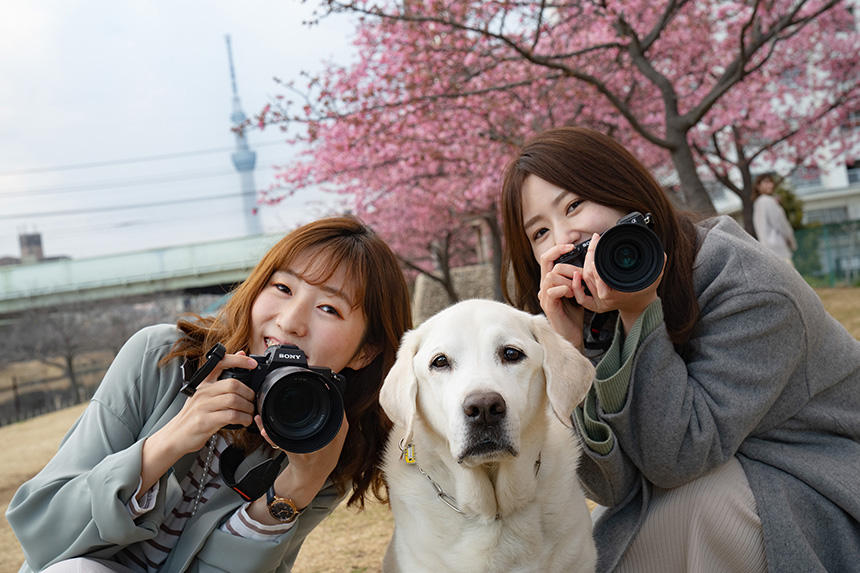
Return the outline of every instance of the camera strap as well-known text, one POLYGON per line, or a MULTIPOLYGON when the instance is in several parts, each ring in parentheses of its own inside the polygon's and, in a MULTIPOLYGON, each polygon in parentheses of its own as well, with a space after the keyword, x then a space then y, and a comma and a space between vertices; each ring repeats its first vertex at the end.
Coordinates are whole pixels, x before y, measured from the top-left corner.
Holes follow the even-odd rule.
POLYGON ((594 313, 591 318, 589 326, 587 330, 584 342, 584 346, 589 349, 604 350, 608 349, 611 345, 614 334, 615 325, 615 321, 608 321, 617 314, 614 310, 606 313, 594 313))
POLYGON ((226 349, 221 343, 217 343, 206 353, 206 361, 200 368, 195 371, 190 370, 196 365, 196 361, 192 361, 187 358, 183 361, 181 368, 182 376, 186 383, 182 387, 180 391, 188 396, 192 396, 195 392, 197 387, 212 371, 215 367, 224 357, 226 353, 226 349))
POLYGON ((220 460, 221 473, 225 483, 247 501, 253 501, 265 494, 268 489, 274 482, 281 470, 281 465, 286 455, 283 451, 278 456, 260 462, 249 469, 243 471, 237 478, 236 473, 246 457, 242 449, 231 444, 221 453, 220 460))

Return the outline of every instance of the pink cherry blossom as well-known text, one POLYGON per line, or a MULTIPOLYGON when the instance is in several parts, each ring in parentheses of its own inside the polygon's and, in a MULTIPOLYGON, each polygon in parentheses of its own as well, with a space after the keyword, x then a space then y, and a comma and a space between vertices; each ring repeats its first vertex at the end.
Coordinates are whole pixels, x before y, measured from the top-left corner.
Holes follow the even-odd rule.
POLYGON ((709 215, 715 211, 701 177, 719 178, 742 197, 748 192, 749 173, 764 161, 789 158, 814 161, 813 149, 833 138, 846 111, 857 107, 857 33, 845 3, 837 0, 695 0, 605 0, 601 2, 552 3, 478 0, 321 1, 318 16, 342 11, 360 16, 354 36, 355 58, 349 65, 332 64, 296 83, 281 83, 283 92, 259 115, 261 123, 281 126, 290 140, 307 146, 302 157, 278 172, 278 185, 265 194, 264 201, 275 202, 301 188, 318 187, 350 196, 353 210, 391 242, 410 270, 425 273, 449 287, 449 268, 476 261, 479 233, 499 252, 496 198, 504 166, 527 137, 547 127, 572 124, 591 126, 612 135, 631 149, 665 183, 679 189, 673 195, 681 206, 709 215))

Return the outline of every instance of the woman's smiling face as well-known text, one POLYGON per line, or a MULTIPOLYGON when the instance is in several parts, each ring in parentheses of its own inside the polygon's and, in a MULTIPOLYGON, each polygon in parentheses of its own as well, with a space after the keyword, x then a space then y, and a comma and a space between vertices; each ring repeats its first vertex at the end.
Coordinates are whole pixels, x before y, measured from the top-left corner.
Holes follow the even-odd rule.
POLYGON ((373 357, 360 352, 367 324, 361 305, 353 299, 353 290, 346 284, 345 273, 339 269, 324 283, 313 284, 317 270, 313 256, 304 255, 297 258, 290 267, 275 271, 251 307, 251 340, 249 346, 251 353, 261 355, 270 346, 280 344, 294 344, 303 350, 307 356, 309 365, 329 368, 337 373, 347 367, 359 369, 367 365, 373 357))
POLYGON ((535 259, 539 261, 541 255, 553 246, 563 244, 577 244, 591 238, 594 233, 602 233, 611 227, 626 214, 623 210, 607 206, 578 197, 575 193, 556 186, 532 174, 527 176, 522 187, 522 206, 523 226, 535 259))

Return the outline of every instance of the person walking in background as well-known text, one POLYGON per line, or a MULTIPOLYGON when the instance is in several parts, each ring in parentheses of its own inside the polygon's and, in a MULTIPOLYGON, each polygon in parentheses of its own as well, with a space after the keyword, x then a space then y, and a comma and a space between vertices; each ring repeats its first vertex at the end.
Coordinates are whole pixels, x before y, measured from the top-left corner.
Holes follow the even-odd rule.
POLYGON ((728 572, 859 571, 860 551, 860 343, 826 312, 817 294, 794 269, 779 261, 730 217, 699 218, 677 211, 647 169, 616 140, 590 129, 567 127, 546 131, 529 139, 505 169, 500 200, 506 249, 502 286, 508 302, 526 311, 545 314, 553 328, 581 351, 604 342, 595 318, 610 316, 609 345, 603 346, 590 391, 572 417, 585 451, 578 474, 589 498, 601 505, 593 513, 599 572, 724 571, 728 572), (655 262, 634 286, 613 279, 627 277, 638 259, 655 262), (639 237, 657 236, 658 246, 631 239, 629 215, 639 212, 639 237), (587 250, 568 263, 557 260, 588 240, 587 250))
MULTIPOLYGON (((391 424, 378 403, 379 389, 393 362, 402 335, 411 325, 410 296, 396 257, 382 239, 354 217, 333 217, 310 223, 287 234, 260 261, 216 316, 183 318, 175 325, 154 325, 138 331, 123 346, 89 404, 45 468, 18 489, 5 514, 27 557, 20 571, 81 572, 226 571, 233 572, 289 572, 306 535, 347 497, 349 505, 363 507, 367 494, 385 498, 379 462, 391 424), (258 408, 254 390, 236 378, 257 367, 255 356, 283 350, 283 359, 296 360, 296 346, 305 353, 308 366, 284 366, 272 372, 260 386, 275 402, 258 408), (342 410, 333 399, 321 400, 323 383, 300 393, 294 377, 281 384, 291 367, 305 381, 309 370, 342 374, 342 410), (293 441, 278 440, 278 436, 311 436, 325 409, 327 403, 333 415, 329 441, 284 451, 293 441), (196 391, 183 385, 192 369, 196 391)), ((324 382, 328 389, 341 381, 332 377, 324 382)))
POLYGON ((784 210, 778 200, 774 195, 776 184, 774 176, 769 173, 757 175, 754 186, 753 217, 753 226, 758 240, 773 251, 779 257, 792 263, 792 255, 797 247, 793 230, 784 210))

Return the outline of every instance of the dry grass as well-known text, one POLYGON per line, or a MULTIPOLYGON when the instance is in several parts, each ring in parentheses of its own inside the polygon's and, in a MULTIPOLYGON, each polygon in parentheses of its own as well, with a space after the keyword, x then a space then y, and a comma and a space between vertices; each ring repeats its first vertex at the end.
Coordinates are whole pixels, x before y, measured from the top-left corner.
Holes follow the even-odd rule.
POLYGON ((838 320, 856 339, 860 340, 860 288, 821 288, 816 290, 824 305, 828 312, 838 320))
MULTIPOLYGON (((293 571, 297 573, 352 572, 380 572, 381 559, 393 528, 393 524, 388 507, 374 502, 361 512, 341 506, 310 534, 301 551, 293 571)), ((79 405, 0 428, 0 443, 4 444, 4 463, 0 468, 0 511, 4 516, 0 524, 0 572, 16 572, 24 558, 23 554, 5 517, 6 508, 19 485, 37 473, 55 452, 64 434, 84 409, 85 405, 79 405)))
POLYGON ((375 573, 381 571, 382 558, 393 529, 393 520, 388 507, 378 503, 368 504, 363 512, 357 512, 342 505, 309 535, 301 550, 293 570, 296 573, 331 573, 358 572, 375 573))
MULTIPOLYGON (((393 523, 387 507, 377 504, 369 504, 366 510, 360 513, 342 506, 310 534, 301 551, 294 569, 295 573, 338 573, 375 572, 380 571, 382 556, 392 531, 393 523)), ((23 422, 0 428, 0 442, 4 447, 4 463, 0 468, 0 510, 4 514, 12 495, 21 483, 37 473, 52 456, 65 432, 85 407, 80 405, 23 422)), ((860 288, 817 289, 827 310, 842 323, 854 337, 860 339, 860 288)), ((0 524, 0 572, 15 572, 23 559, 23 555, 4 516, 0 524)))
POLYGON ((0 468, 0 509, 4 516, 0 524, 0 572, 15 572, 23 561, 23 554, 5 517, 5 511, 15 491, 19 485, 37 473, 53 455, 65 433, 84 408, 84 405, 78 405, 19 423, 0 428, 0 441, 4 449, 4 462, 0 468))

